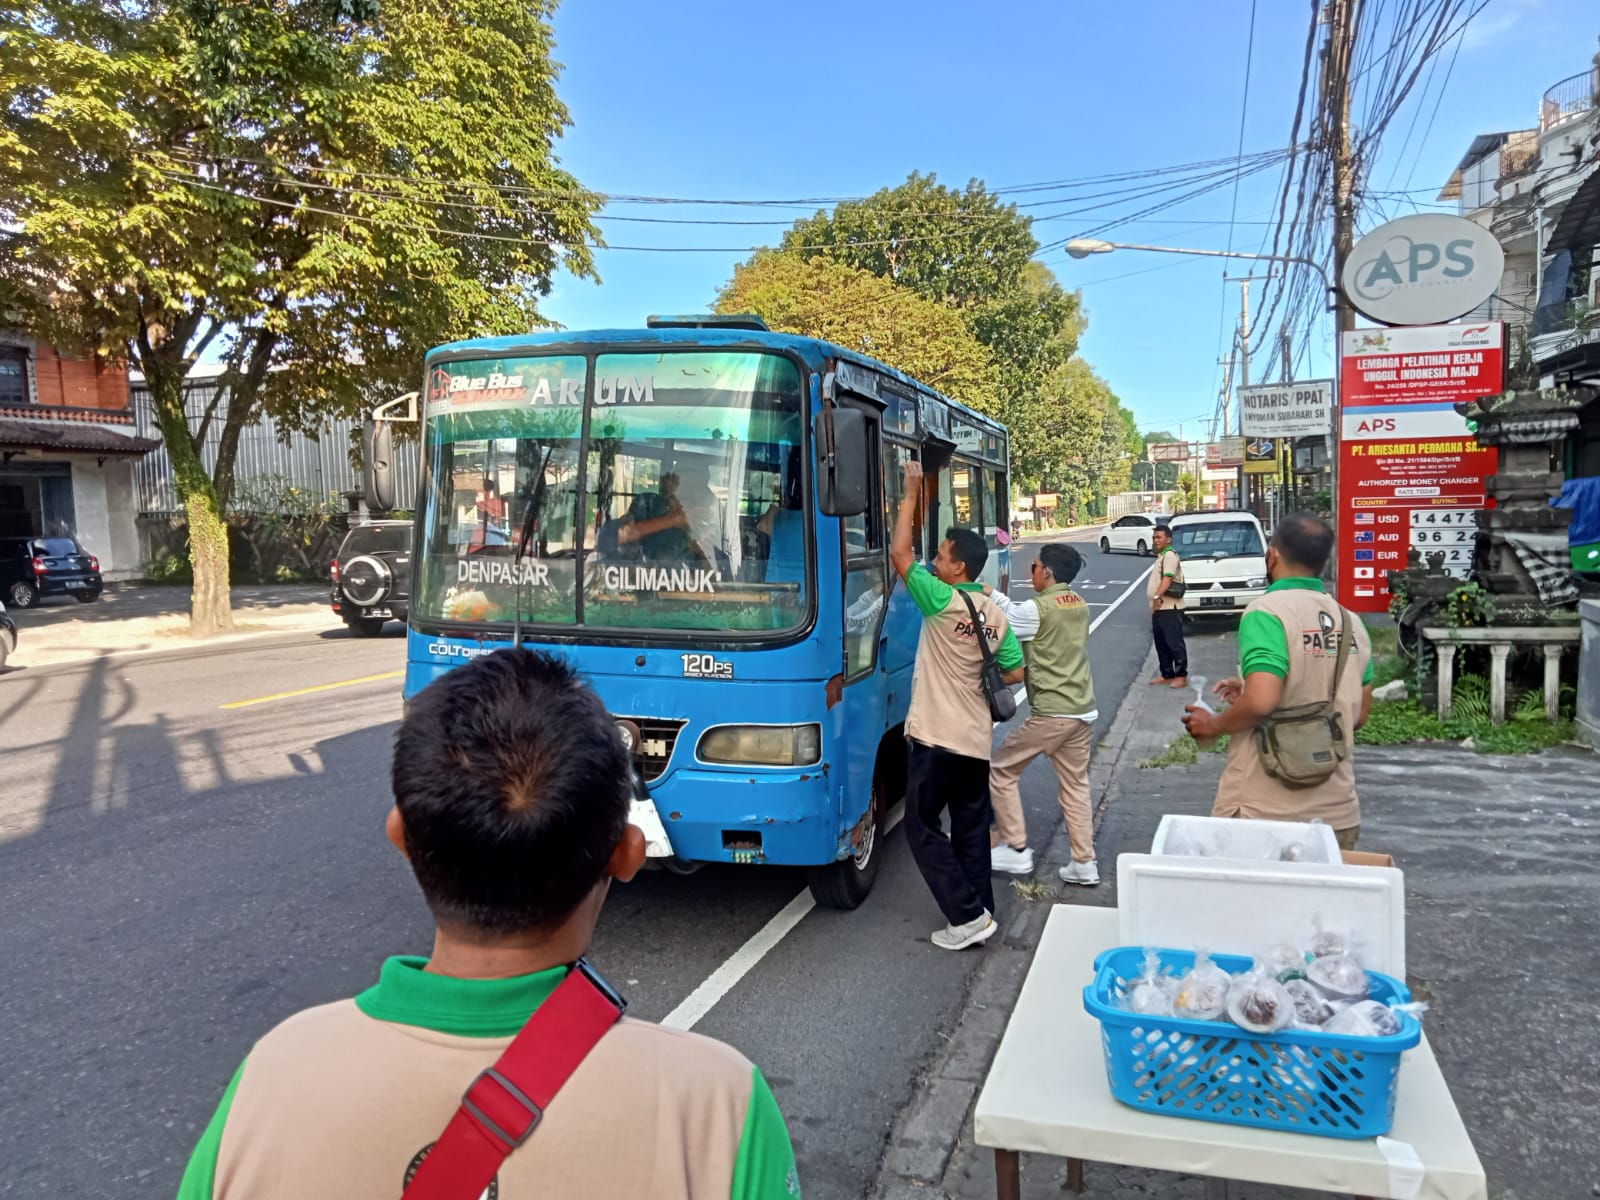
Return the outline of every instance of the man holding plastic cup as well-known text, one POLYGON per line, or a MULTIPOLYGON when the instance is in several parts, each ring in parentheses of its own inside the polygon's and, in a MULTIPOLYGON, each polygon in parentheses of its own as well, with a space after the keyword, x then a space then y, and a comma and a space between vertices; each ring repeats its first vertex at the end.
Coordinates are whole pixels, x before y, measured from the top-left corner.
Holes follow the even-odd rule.
POLYGON ((1321 577, 1333 547, 1333 530, 1318 517, 1292 513, 1279 521, 1266 553, 1269 588, 1244 611, 1239 628, 1241 676, 1220 681, 1212 691, 1229 705, 1218 715, 1199 705, 1188 706, 1183 722, 1191 736, 1202 742, 1229 734, 1228 760, 1214 802, 1213 815, 1304 822, 1319 820, 1333 828, 1342 849, 1354 849, 1362 821, 1352 765, 1354 734, 1367 720, 1372 698, 1372 646, 1365 625, 1325 593, 1321 577))

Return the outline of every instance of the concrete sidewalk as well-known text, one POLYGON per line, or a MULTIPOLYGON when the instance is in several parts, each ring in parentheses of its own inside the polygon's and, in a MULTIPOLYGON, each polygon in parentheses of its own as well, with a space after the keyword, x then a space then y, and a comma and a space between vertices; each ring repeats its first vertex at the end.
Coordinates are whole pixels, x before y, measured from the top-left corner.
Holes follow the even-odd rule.
POLYGON ((221 646, 269 633, 336 628, 340 621, 331 611, 327 585, 268 585, 232 588, 235 633, 201 639, 188 636, 190 593, 187 586, 109 585, 99 600, 89 604, 53 598, 30 610, 7 609, 18 627, 18 647, 7 663, 10 669, 58 665, 123 653, 221 646))
MULTIPOLYGON (((1592 1130, 1600 1112, 1600 1023, 1594 1021, 1593 980, 1600 977, 1600 946, 1592 916, 1600 906, 1600 792, 1594 755, 1562 749, 1536 757, 1494 757, 1431 745, 1357 749, 1357 774, 1363 800, 1362 846, 1391 853, 1406 873, 1409 984, 1430 1006, 1424 1025, 1499 1200, 1600 1195, 1592 1130)), ((1102 887, 1063 895, 1051 864, 1039 870, 1050 899, 1025 906, 1032 923, 1016 918, 993 971, 987 966, 944 1060, 929 1067, 925 1099, 965 1074, 975 1101, 1023 978, 1031 948, 1009 935, 1036 936, 1050 902, 1114 904, 1117 854, 1146 851, 1163 812, 1208 813, 1224 759, 1204 752, 1193 765, 1156 769, 1137 765, 1168 747, 1183 732, 1177 718, 1193 693, 1148 687, 1141 678, 1131 687, 1109 736, 1097 751, 1095 791, 1102 887)), ((924 1112, 922 1124, 898 1129, 874 1194, 895 1199, 993 1196, 992 1156, 973 1144, 970 1106, 953 1114, 947 1099, 942 1111, 924 1112)), ((1086 1173, 1089 1195, 1123 1200, 1153 1196, 1200 1200, 1205 1190, 1201 1179, 1092 1163, 1086 1173)), ((1236 636, 1215 628, 1190 632, 1191 671, 1214 680, 1235 672, 1236 636)), ((1032 1200, 1060 1200, 1064 1161, 1023 1156, 1024 1195, 1032 1200)), ((1236 1184, 1238 1200, 1312 1200, 1325 1194, 1236 1184)), ((1099 1061, 1086 1064, 1082 1087, 1106 1087, 1099 1061)), ((1044 856, 1048 865, 1066 858, 1063 831, 1044 856)))

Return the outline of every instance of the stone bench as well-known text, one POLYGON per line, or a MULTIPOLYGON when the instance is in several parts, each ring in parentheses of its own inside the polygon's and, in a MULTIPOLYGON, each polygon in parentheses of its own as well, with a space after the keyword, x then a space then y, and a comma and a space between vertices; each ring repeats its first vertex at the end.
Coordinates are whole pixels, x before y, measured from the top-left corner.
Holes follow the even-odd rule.
POLYGON ((1560 658, 1563 651, 1578 646, 1582 631, 1578 625, 1540 627, 1493 627, 1469 628, 1425 627, 1420 630, 1422 637, 1434 646, 1438 656, 1438 714, 1443 719, 1449 719, 1452 703, 1454 664, 1458 649, 1464 646, 1487 646, 1491 652, 1490 711, 1492 722, 1497 725, 1505 723, 1507 694, 1506 677, 1507 661, 1513 648, 1540 647, 1544 656, 1544 698, 1547 718, 1553 722, 1559 719, 1560 658))

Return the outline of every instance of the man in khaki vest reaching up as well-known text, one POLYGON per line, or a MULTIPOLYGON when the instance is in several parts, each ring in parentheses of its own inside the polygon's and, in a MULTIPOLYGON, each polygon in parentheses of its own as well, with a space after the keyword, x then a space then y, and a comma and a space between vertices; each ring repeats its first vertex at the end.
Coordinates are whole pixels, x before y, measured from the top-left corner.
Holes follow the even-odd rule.
POLYGON ((1187 708, 1184 723, 1193 738, 1202 741, 1229 734, 1228 759, 1214 803, 1213 815, 1304 822, 1319 820, 1333 828, 1343 849, 1355 848, 1361 820, 1352 762, 1353 736, 1366 720, 1371 706, 1372 648, 1366 626, 1327 595, 1320 578, 1333 548, 1334 533, 1324 521, 1306 514, 1292 514, 1280 519, 1265 555, 1271 586, 1244 611, 1239 628, 1241 676, 1218 682, 1213 692, 1230 705, 1219 715, 1194 705, 1187 708), (1266 721, 1280 713, 1330 700, 1343 736, 1342 754, 1329 777, 1308 786, 1292 786, 1272 774, 1262 755, 1257 733, 1266 721), (1347 625, 1353 640, 1340 667, 1340 642, 1347 625))
POLYGON ((930 936, 934 946, 954 951, 984 943, 998 931, 990 867, 990 762, 994 725, 980 679, 985 657, 979 639, 992 644, 991 651, 1008 684, 1022 680, 1024 657, 1003 611, 985 596, 977 579, 987 560, 986 542, 975 531, 953 527, 947 531, 929 568, 916 563, 915 535, 923 494, 923 470, 916 460, 904 462, 904 490, 891 543, 891 563, 924 618, 913 671, 912 692, 905 730, 908 746, 904 829, 911 854, 948 923, 930 936), (948 810, 949 834, 942 832, 941 819, 948 810))
POLYGON ((1094 848, 1089 769, 1094 724, 1098 717, 1088 654, 1090 615, 1088 603, 1069 586, 1082 568, 1082 557, 1072 546, 1055 542, 1041 547, 1030 569, 1035 597, 1015 602, 984 584, 985 594, 1004 610, 1024 651, 1029 718, 995 751, 990 775, 995 824, 991 854, 992 870, 1027 876, 1034 871, 1018 784, 1023 771, 1038 755, 1046 755, 1057 773, 1061 806, 1071 842, 1072 863, 1058 872, 1063 882, 1092 887, 1100 882, 1094 848))

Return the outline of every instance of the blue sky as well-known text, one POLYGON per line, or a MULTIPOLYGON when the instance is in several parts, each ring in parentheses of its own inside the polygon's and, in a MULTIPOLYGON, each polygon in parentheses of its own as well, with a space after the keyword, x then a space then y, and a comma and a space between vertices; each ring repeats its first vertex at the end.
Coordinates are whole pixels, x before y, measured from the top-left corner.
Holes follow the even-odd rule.
MULTIPOLYGON (((557 57, 566 67, 558 88, 575 121, 558 153, 583 184, 613 194, 740 199, 857 196, 897 184, 912 170, 931 171, 952 185, 977 176, 993 187, 1131 171, 1233 156, 1238 147, 1251 0, 1148 0, 1139 4, 1084 0, 978 6, 935 0, 813 0, 805 6, 572 0, 556 15, 557 57)), ((1220 261, 1121 251, 1076 263, 1057 250, 1044 259, 1067 287, 1082 287, 1090 325, 1080 350, 1148 428, 1179 426, 1192 438, 1213 410, 1228 333, 1239 309, 1238 286, 1223 284, 1220 261)), ((1419 88, 1389 130, 1372 184, 1430 204, 1476 133, 1534 126, 1543 90, 1589 67, 1600 25, 1594 0, 1493 0, 1465 34, 1452 68, 1448 49, 1425 90, 1419 88)), ((647 313, 704 311, 745 252, 645 253, 618 249, 597 256, 603 285, 562 276, 544 311, 569 328, 638 325, 647 313)), ((1258 0, 1243 147, 1247 155, 1287 143, 1310 5, 1296 0, 1258 0)), ((608 215, 780 222, 772 225, 693 226, 601 220, 613 246, 741 247, 776 242, 786 222, 811 210, 616 206, 608 215)), ((1226 189, 1105 235, 1116 240, 1211 248, 1228 247, 1233 193, 1226 189)), ((1258 251, 1274 208, 1278 175, 1276 169, 1243 181, 1238 190, 1232 248, 1258 251)), ((1081 234, 1090 218, 1075 216, 1038 225, 1039 241, 1081 234)), ((1330 374, 1331 324, 1314 337, 1318 360, 1309 374, 1330 374)), ((1383 219, 1369 209, 1362 230, 1383 219)), ((1390 200, 1389 215, 1412 209, 1390 200)))

